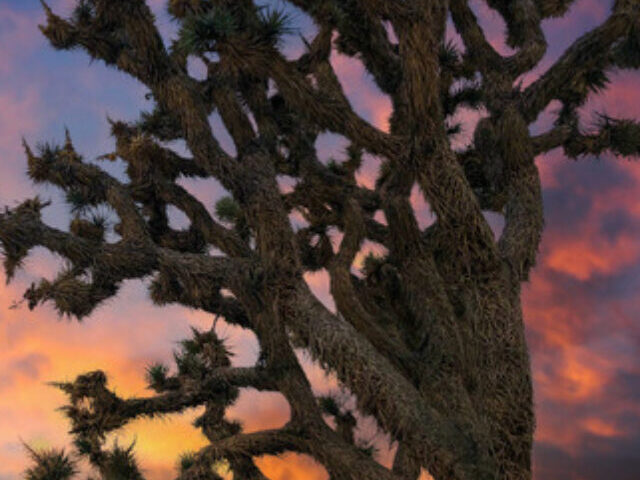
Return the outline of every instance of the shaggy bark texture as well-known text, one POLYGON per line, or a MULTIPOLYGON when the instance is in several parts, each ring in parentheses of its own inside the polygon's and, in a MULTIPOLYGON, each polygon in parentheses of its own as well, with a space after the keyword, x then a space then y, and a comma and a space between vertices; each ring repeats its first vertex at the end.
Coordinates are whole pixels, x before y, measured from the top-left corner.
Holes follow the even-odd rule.
MULTIPOLYGON (((121 398, 108 388, 106 376, 98 370, 58 386, 68 394, 67 414, 75 440, 75 453, 88 458, 100 479, 143 479, 130 448, 106 445, 107 434, 140 417, 154 417, 198 406, 205 408, 195 424, 211 442, 205 449, 182 457, 178 479, 216 479, 215 465, 224 460, 238 479, 265 479, 254 463, 254 457, 291 451, 311 455, 327 469, 332 480, 416 480, 424 468, 438 480, 530 480, 534 419, 531 374, 520 303, 520 288, 534 265, 543 227, 541 188, 534 156, 561 146, 570 158, 609 151, 626 156, 640 153, 640 124, 604 116, 589 131, 580 126, 577 111, 592 93, 605 87, 610 70, 640 67, 640 1, 617 0, 607 21, 576 41, 538 80, 523 89, 518 79, 537 65, 547 48, 540 22, 567 13, 572 0, 485 0, 505 20, 511 56, 500 55, 487 40, 467 0, 289 0, 315 20, 318 34, 305 41, 307 52, 293 60, 280 52, 281 36, 293 28, 282 12, 258 7, 251 0, 169 0, 169 13, 182 27, 171 47, 165 47, 143 0, 80 0, 71 18, 60 18, 44 4, 48 18, 41 31, 56 49, 79 49, 143 82, 156 106, 135 122, 111 122, 116 148, 99 159, 126 161, 128 182, 121 181, 78 155, 68 134, 63 145, 25 146, 30 178, 64 189, 74 217, 67 232, 42 223, 43 202, 36 198, 0 213, 0 237, 8 279, 33 247, 42 246, 66 259, 67 266, 56 278, 33 284, 24 296, 30 308, 50 301, 62 315, 85 318, 102 302, 114 296, 125 279, 150 278, 150 296, 156 304, 176 303, 205 311, 254 332, 261 348, 259 363, 249 368, 232 367, 226 347, 213 331, 194 331, 174 357, 176 366, 150 365, 147 378, 155 394, 145 398, 121 398), (372 416, 399 446, 392 470, 382 467, 354 439, 357 417, 330 399, 316 399, 293 350, 302 347, 353 394, 360 412, 372 416), (329 59, 333 50, 360 59, 394 107, 388 133, 362 119, 351 107, 329 59), (292 417, 282 429, 246 433, 224 415, 243 387, 281 393, 289 403, 292 417), (176 181, 184 177, 215 178, 229 192, 212 213, 176 181), (461 107, 486 109, 469 149, 452 150, 453 116, 461 107), (350 143, 345 161, 321 163, 314 148, 318 134, 329 131, 344 136, 350 143), (337 313, 330 312, 310 291, 302 275, 323 269, 327 270, 337 313), (553 129, 534 138, 527 128, 553 100, 562 105, 553 129), (416 184, 437 218, 431 226, 421 230, 409 199, 416 184), (373 189, 355 181, 365 154, 378 156, 383 162, 373 189), (234 157, 221 148, 207 118, 217 111, 236 145, 234 157), (184 231, 170 228, 167 207, 179 208, 191 222, 184 231), (444 41, 448 16, 465 44, 463 54, 444 41), (482 212, 503 214, 506 226, 497 241, 482 212), (189 56, 204 62, 208 75, 199 81, 186 73, 189 56), (119 217, 113 228, 91 212, 106 205, 119 217), (191 156, 185 159, 166 146, 172 140, 184 140, 191 156), (280 174, 296 178, 295 188, 284 194, 277 184, 280 174), (375 242, 385 254, 358 257, 365 242, 375 242), (307 226, 293 229, 290 215, 303 216, 307 226)), ((29 479, 71 478, 77 469, 64 451, 31 452, 36 465, 26 473, 29 479)))

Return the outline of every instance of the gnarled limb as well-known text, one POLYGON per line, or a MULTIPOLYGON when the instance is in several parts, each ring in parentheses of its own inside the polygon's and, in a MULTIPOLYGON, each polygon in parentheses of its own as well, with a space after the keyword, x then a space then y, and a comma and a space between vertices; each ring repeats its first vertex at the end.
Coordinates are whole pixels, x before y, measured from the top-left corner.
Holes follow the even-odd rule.
POLYGON ((206 373, 197 383, 187 378, 166 378, 167 385, 175 384, 172 388, 153 397, 122 399, 106 388, 106 375, 100 371, 88 373, 80 376, 72 383, 60 383, 54 384, 70 396, 71 405, 64 408, 65 414, 73 421, 71 433, 88 435, 89 432, 102 435, 118 429, 137 417, 153 417, 171 413, 178 413, 188 408, 231 395, 231 391, 238 388, 249 387, 261 390, 271 390, 275 387, 266 372, 253 368, 219 367, 206 373), (86 409, 87 402, 90 406, 86 409))
POLYGON ((238 168, 236 162, 222 150, 212 133, 207 120, 207 110, 202 103, 202 97, 196 82, 174 66, 165 51, 149 10, 143 0, 136 0, 131 3, 119 1, 116 7, 108 7, 107 2, 103 0, 96 9, 95 15, 84 21, 75 23, 62 19, 47 8, 47 25, 40 28, 55 47, 69 49, 80 45, 94 58, 100 59, 128 73, 148 86, 159 103, 164 109, 174 112, 178 118, 187 143, 194 157, 196 164, 221 181, 224 186, 232 190, 234 173, 238 168), (114 36, 112 30, 102 32, 95 26, 104 24, 110 25, 114 23, 118 28, 126 31, 131 44, 121 45, 114 36), (138 61, 146 65, 144 69, 137 68, 138 61), (148 38, 154 39, 150 44, 148 38))
POLYGON ((512 81, 519 75, 533 68, 542 58, 546 50, 546 42, 540 24, 541 19, 535 15, 535 7, 532 0, 519 0, 505 4, 498 2, 488 2, 498 7, 506 20, 509 32, 511 45, 520 47, 516 53, 507 57, 503 57, 491 46, 478 23, 475 15, 468 4, 468 0, 452 0, 450 7, 455 25, 462 37, 467 49, 467 60, 472 62, 485 76, 485 88, 491 88, 490 83, 494 81, 495 77, 501 76, 512 81))
POLYGON ((390 157, 396 157, 404 151, 403 141, 399 138, 395 138, 375 128, 356 114, 348 103, 342 91, 337 89, 338 83, 334 81, 332 90, 316 92, 308 81, 290 64, 278 54, 269 65, 268 73, 272 75, 284 99, 295 108, 305 113, 309 119, 328 130, 342 135, 356 142, 371 153, 390 157))
POLYGON ((411 352, 389 331, 384 329, 381 325, 392 322, 385 320, 381 312, 375 317, 368 312, 360 302, 351 279, 350 268, 358 252, 365 233, 365 227, 359 207, 352 202, 344 206, 345 212, 345 229, 344 236, 337 254, 329 263, 330 285, 332 295, 342 316, 369 340, 375 348, 388 358, 406 377, 411 378, 420 368, 411 352))
POLYGON ((520 107, 527 121, 531 122, 535 120, 540 112, 555 98, 567 103, 578 105, 582 104, 590 93, 603 85, 593 80, 601 76, 603 71, 615 66, 614 46, 627 35, 634 24, 638 22, 639 13, 624 2, 619 2, 610 16, 603 24, 579 38, 549 69, 528 87, 524 91, 520 107))
POLYGON ((536 0, 535 2, 539 10, 540 14, 542 18, 557 17, 562 16, 571 6, 576 0, 536 0))
POLYGON ((565 154, 571 158, 590 155, 599 155, 608 150, 618 156, 640 156, 640 123, 629 119, 615 119, 602 114, 597 121, 595 132, 580 133, 576 132, 576 128, 568 125, 560 125, 532 139, 536 153, 544 153, 560 146, 564 147, 565 154))
POLYGON ((174 279, 185 289, 192 282, 208 281, 218 285, 230 286, 229 280, 234 276, 242 275, 248 263, 237 260, 176 253, 147 243, 140 243, 124 240, 115 244, 97 243, 50 227, 43 223, 40 217, 41 203, 35 199, 24 203, 12 211, 7 210, 0 218, 0 238, 6 255, 5 266, 9 278, 32 247, 42 246, 62 256, 71 263, 70 269, 62 272, 53 283, 45 280, 33 286, 25 294, 31 308, 45 301, 52 300, 61 314, 72 314, 80 318, 86 316, 100 303, 116 294, 122 279, 139 278, 149 274, 158 268, 172 274, 174 279), (90 275, 88 281, 83 278, 87 271, 90 275))

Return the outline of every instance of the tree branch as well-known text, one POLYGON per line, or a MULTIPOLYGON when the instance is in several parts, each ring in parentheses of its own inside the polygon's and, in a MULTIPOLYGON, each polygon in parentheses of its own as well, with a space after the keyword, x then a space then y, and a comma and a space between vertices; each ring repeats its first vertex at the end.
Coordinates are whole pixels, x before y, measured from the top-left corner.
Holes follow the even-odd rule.
POLYGON ((344 217, 345 232, 338 252, 329 264, 330 284, 331 293, 342 316, 371 342, 374 347, 384 355, 408 378, 415 376, 419 367, 409 351, 401 342, 399 338, 394 338, 392 332, 386 331, 380 326, 386 323, 394 323, 382 318, 376 318, 365 309, 358 298, 351 279, 350 269, 365 234, 365 226, 358 206, 353 201, 343 206, 345 210, 344 217))
MULTIPOLYGON (((248 387, 260 390, 273 390, 274 386, 266 371, 262 371, 255 368, 224 367, 208 371, 202 379, 176 378, 177 387, 153 397, 122 399, 106 387, 106 377, 103 372, 97 371, 81 375, 72 383, 57 383, 53 384, 68 394, 71 403, 63 409, 72 422, 71 433, 86 436, 97 435, 101 437, 110 432, 120 428, 137 417, 153 417, 171 413, 178 413, 190 407, 201 405, 209 401, 214 401, 229 398, 232 389, 248 387)), ((166 380, 171 384, 171 378, 166 380)))
POLYGON ((542 110, 554 99, 558 99, 567 104, 580 105, 584 102, 589 94, 601 87, 603 71, 614 66, 613 48, 619 40, 625 37, 634 23, 638 21, 638 13, 629 8, 616 7, 611 15, 603 24, 582 36, 571 46, 564 53, 545 73, 524 90, 520 106, 527 122, 533 122, 542 110))
POLYGON ((324 61, 323 73, 326 81, 322 86, 319 91, 315 91, 312 86, 302 74, 292 64, 288 62, 277 52, 273 52, 273 57, 265 67, 267 73, 273 77, 279 90, 286 102, 303 115, 310 122, 318 125, 327 130, 343 135, 357 143, 370 152, 391 158, 401 155, 404 150, 402 140, 391 136, 375 128, 356 114, 349 104, 331 67, 324 61))
POLYGON ((28 173, 31 179, 38 183, 49 183, 57 186, 68 192, 74 191, 82 195, 88 204, 96 205, 100 203, 106 202, 114 208, 121 220, 120 233, 124 240, 143 239, 148 237, 146 225, 127 190, 121 183, 96 166, 83 163, 81 157, 75 152, 68 133, 65 146, 61 148, 46 145, 42 147, 40 156, 35 156, 25 141, 24 146, 28 160, 28 173))
POLYGON ((158 268, 170 275, 185 289, 190 285, 204 281, 221 286, 229 286, 236 281, 241 283, 249 264, 244 261, 190 254, 181 254, 145 243, 124 240, 114 244, 108 244, 93 242, 47 226, 40 220, 40 211, 43 205, 36 199, 24 203, 12 211, 7 210, 0 218, 0 238, 5 252, 5 266, 9 279, 31 248, 40 245, 64 256, 71 264, 70 268, 62 272, 54 282, 43 281, 38 285, 32 285, 25 295, 31 308, 44 301, 53 300, 61 314, 69 314, 81 318, 89 314, 99 303, 115 294, 121 281, 128 278, 141 278, 158 268), (88 282, 83 278, 89 272, 88 282))
POLYGON ((468 0, 451 0, 450 5, 450 9, 453 21, 458 32, 461 36, 465 44, 467 51, 467 59, 473 63, 476 68, 480 68, 485 72, 491 69, 495 69, 499 68, 502 58, 495 50, 487 40, 480 26, 474 13, 468 5, 468 0))
POLYGON ((535 2, 542 18, 556 17, 560 17, 566 13, 567 11, 576 0, 536 0, 535 2))
POLYGON ((511 80, 535 66, 543 56, 546 50, 546 42, 540 26, 541 19, 536 15, 536 10, 533 0, 519 0, 508 3, 494 1, 489 3, 500 11, 507 24, 509 36, 508 43, 512 46, 520 47, 516 53, 508 57, 501 56, 491 45, 487 40, 472 10, 468 5, 468 0, 452 0, 450 7, 453 21, 467 48, 467 61, 471 61, 485 76, 484 82, 486 88, 493 89, 492 82, 496 75, 503 76, 507 75, 511 80))
POLYGON ((106 0, 99 0, 96 14, 83 22, 75 23, 61 19, 47 7, 47 25, 40 28, 55 48, 66 49, 81 46, 94 58, 104 60, 108 65, 113 65, 138 79, 150 88, 154 96, 164 110, 175 112, 179 120, 189 148, 197 165, 219 180, 228 189, 233 191, 235 173, 239 167, 236 162, 223 151, 213 136, 207 119, 208 115, 197 82, 189 77, 174 64, 165 51, 149 10, 142 0, 127 2, 120 0, 107 4, 106 0), (124 30, 131 43, 123 45, 114 33, 124 30), (137 65, 143 65, 142 70, 137 65))
POLYGON ((640 156, 640 123, 629 119, 616 119, 603 115, 599 115, 595 127, 595 132, 589 133, 579 133, 576 127, 564 124, 559 125, 544 133, 531 138, 536 154, 541 154, 563 145, 565 155, 574 159, 582 156, 599 155, 606 151, 610 151, 617 156, 640 156))

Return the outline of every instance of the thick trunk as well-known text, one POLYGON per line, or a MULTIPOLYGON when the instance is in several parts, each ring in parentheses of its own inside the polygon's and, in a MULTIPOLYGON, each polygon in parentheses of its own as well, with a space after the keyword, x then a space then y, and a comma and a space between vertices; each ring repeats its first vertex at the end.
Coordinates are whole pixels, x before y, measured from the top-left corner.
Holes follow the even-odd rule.
MULTIPOLYGON (((493 470, 493 478, 503 480, 531 480, 531 456, 535 424, 531 373, 519 295, 519 287, 513 287, 506 273, 502 277, 466 290, 453 301, 465 347, 462 364, 451 368, 459 373, 460 381, 451 383, 441 379, 436 385, 422 390, 424 397, 434 399, 433 391, 443 390, 443 386, 455 385, 463 390, 457 394, 456 403, 441 395, 436 397, 441 408, 459 408, 461 416, 470 422, 465 427, 474 432, 480 448, 485 450, 493 470), (468 396, 471 407, 470 411, 461 408, 459 398, 468 396)), ((461 480, 465 477, 454 476, 439 464, 427 465, 436 480, 461 480)))

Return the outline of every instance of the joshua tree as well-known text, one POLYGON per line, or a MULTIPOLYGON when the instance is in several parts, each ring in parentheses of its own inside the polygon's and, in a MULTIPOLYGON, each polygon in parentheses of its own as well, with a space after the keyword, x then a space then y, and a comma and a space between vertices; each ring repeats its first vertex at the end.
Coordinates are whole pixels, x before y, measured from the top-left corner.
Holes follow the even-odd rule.
MULTIPOLYGON (((416 479, 424 467, 438 480, 530 480, 534 418, 531 375, 519 294, 534 264, 543 226, 540 179, 533 158, 559 146, 572 158, 609 151, 626 156, 640 153, 640 123, 600 116, 596 126, 581 127, 577 111, 591 94, 606 87, 610 70, 640 68, 640 0, 615 0, 608 20, 576 41, 546 72, 525 88, 518 79, 537 65, 547 50, 541 21, 566 14, 572 0, 485 0, 505 20, 511 56, 503 56, 489 44, 467 0, 288 0, 313 18, 318 31, 294 61, 281 54, 280 37, 290 28, 285 15, 244 0, 170 0, 167 9, 181 26, 178 38, 166 49, 144 0, 81 0, 70 19, 60 18, 45 5, 47 21, 41 30, 56 49, 79 49, 143 82, 156 106, 135 122, 112 121, 115 150, 100 159, 122 159, 128 166, 126 183, 78 155, 68 134, 63 145, 25 146, 30 179, 63 188, 74 215, 68 232, 55 229, 40 221, 44 202, 34 198, 0 215, 0 235, 8 279, 33 247, 42 246, 66 259, 68 265, 54 280, 41 280, 24 294, 30 308, 51 301, 62 316, 86 317, 102 302, 115 295, 124 279, 150 278, 150 297, 157 304, 176 303, 205 311, 254 332, 262 351, 255 367, 232 367, 224 344, 213 331, 195 331, 175 356, 176 368, 149 366, 148 381, 155 394, 146 398, 121 398, 109 389, 100 370, 59 385, 70 397, 66 410, 78 454, 87 456, 102 479, 142 478, 130 448, 106 447, 105 436, 135 418, 162 415, 204 405, 197 423, 211 444, 181 460, 180 479, 219 478, 212 465, 223 460, 238 479, 262 479, 253 457, 290 451, 312 455, 335 480, 416 479), (399 446, 392 469, 383 468, 352 440, 357 418, 331 401, 315 398, 293 348, 303 348, 356 398, 358 411, 371 415, 399 446), (388 132, 377 129, 354 112, 328 59, 332 50, 359 58, 394 107, 388 132), (281 392, 290 405, 290 421, 280 429, 247 433, 223 416, 242 388, 281 392), (472 145, 463 151, 452 149, 453 116, 460 107, 485 108, 486 115, 475 128, 472 145), (215 215, 176 181, 181 177, 215 178, 230 195, 217 203, 215 215), (343 161, 320 162, 313 144, 326 130, 344 136, 350 143, 343 161), (312 294, 302 275, 325 268, 337 312, 333 313, 312 294), (408 197, 416 183, 437 219, 427 228, 420 228, 408 197), (553 100, 561 105, 551 130, 533 137, 527 128, 553 100), (355 180, 366 153, 383 160, 373 189, 355 180), (223 151, 207 118, 217 110, 235 144, 236 156, 223 151), (461 54, 444 40, 448 15, 465 45, 461 54), (168 206, 179 208, 191 222, 186 230, 169 227, 168 206), (486 210, 503 215, 505 226, 497 241, 485 217, 486 210), (357 270, 354 261, 365 242, 374 242, 384 254, 368 256, 357 270), (206 64, 206 79, 195 79, 186 72, 189 56, 206 64), (118 218, 112 229, 90 213, 108 205, 118 218), (169 149, 167 141, 185 140, 189 159, 169 149), (286 192, 277 184, 280 174, 296 178, 295 188, 286 192), (294 228, 289 217, 295 213, 304 217, 305 225, 294 228)), ((76 468, 62 452, 32 452, 37 464, 27 478, 70 478, 76 468)))

